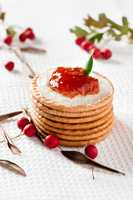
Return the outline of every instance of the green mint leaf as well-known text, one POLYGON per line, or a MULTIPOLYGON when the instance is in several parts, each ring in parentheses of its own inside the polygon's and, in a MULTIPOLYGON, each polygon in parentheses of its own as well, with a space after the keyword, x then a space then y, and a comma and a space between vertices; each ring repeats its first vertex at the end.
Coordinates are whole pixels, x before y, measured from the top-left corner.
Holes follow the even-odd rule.
POLYGON ((74 29, 70 29, 70 32, 74 33, 77 37, 84 37, 82 36, 86 37, 88 34, 88 32, 80 27, 78 26, 77 25, 74 29))
POLYGON ((93 64, 93 60, 92 55, 86 65, 85 72, 85 74, 89 75, 92 70, 93 64))

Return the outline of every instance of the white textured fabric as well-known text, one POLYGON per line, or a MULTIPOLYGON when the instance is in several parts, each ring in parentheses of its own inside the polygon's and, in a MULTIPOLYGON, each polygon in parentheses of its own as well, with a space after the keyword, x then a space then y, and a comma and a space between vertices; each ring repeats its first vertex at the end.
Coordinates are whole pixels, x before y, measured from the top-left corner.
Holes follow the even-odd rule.
MULTIPOLYGON (((0 200, 56 200, 79 200, 81 199, 86 200, 90 199, 99 200, 131 200, 133 195, 133 107, 133 85, 132 81, 133 75, 133 59, 132 54, 133 50, 133 46, 122 43, 118 43, 112 42, 107 45, 113 50, 113 57, 109 62, 95 61, 94 70, 107 76, 113 83, 115 88, 114 105, 114 109, 116 117, 116 122, 112 134, 104 141, 98 145, 99 155, 97 160, 105 164, 126 172, 125 177, 99 170, 94 169, 95 180, 92 179, 91 169, 88 167, 82 167, 71 162, 66 159, 56 150, 49 150, 45 148, 35 139, 30 139, 24 136, 20 139, 14 140, 23 153, 21 156, 13 156, 4 143, 0 143, 0 159, 8 159, 17 163, 23 167, 27 173, 27 177, 18 176, 4 169, 0 168, 0 200)), ((30 55, 26 56, 28 60, 33 66, 37 73, 46 71, 49 66, 54 65, 80 65, 84 65, 88 57, 86 53, 81 51, 74 43, 74 37, 69 33, 68 29, 76 25, 82 24, 82 18, 89 13, 95 16, 100 12, 104 11, 115 20, 125 13, 132 22, 132 1, 128 0, 95 0, 91 1, 85 0, 59 0, 55 1, 49 0, 42 1, 22 0, 2 0, 3 6, 7 13, 7 22, 10 24, 17 24, 34 27, 40 37, 44 38, 44 43, 48 51, 47 55, 42 56, 30 55)), ((0 114, 20 109, 24 106, 29 104, 29 89, 30 81, 23 74, 24 66, 19 62, 15 56, 0 50, 0 114), (16 65, 14 73, 9 73, 4 69, 3 64, 8 60, 15 60, 16 65)), ((14 121, 3 124, 9 135, 16 136, 19 132, 14 121)))

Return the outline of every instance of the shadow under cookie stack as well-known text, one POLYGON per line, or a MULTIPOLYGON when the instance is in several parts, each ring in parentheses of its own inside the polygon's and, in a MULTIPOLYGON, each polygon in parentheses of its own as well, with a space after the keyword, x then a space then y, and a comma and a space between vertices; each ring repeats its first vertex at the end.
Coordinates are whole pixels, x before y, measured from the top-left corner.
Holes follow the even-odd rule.
MULTIPOLYGON (((107 96, 107 94, 103 97, 97 102, 93 104, 85 105, 81 105, 81 104, 73 106, 69 105, 61 104, 61 102, 58 102, 58 97, 56 98, 51 97, 52 99, 48 96, 42 94, 40 89, 39 80, 43 80, 43 76, 36 76, 32 81, 32 110, 31 112, 32 118, 37 129, 42 136, 46 136, 47 135, 52 134, 58 137, 62 146, 73 147, 78 147, 83 146, 87 144, 95 144, 106 138, 109 133, 111 132, 114 122, 113 107, 112 103, 114 90, 111 82, 107 78, 102 76, 103 75, 96 74, 100 79, 106 81, 110 88, 107 96)), ((46 90, 46 94, 49 94, 51 91, 49 87, 47 92, 46 90)))

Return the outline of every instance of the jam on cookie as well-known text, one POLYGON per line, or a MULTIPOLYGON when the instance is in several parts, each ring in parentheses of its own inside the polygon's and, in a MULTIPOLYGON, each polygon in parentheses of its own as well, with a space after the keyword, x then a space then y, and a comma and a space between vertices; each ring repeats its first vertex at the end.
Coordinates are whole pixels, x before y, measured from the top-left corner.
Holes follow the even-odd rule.
POLYGON ((93 95, 98 93, 99 91, 99 83, 98 79, 92 77, 85 74, 84 69, 82 68, 76 67, 78 68, 72 68, 58 67, 52 74, 52 75, 49 81, 49 87, 53 90, 61 94, 70 98, 72 98, 79 95, 84 96, 89 95, 93 95))

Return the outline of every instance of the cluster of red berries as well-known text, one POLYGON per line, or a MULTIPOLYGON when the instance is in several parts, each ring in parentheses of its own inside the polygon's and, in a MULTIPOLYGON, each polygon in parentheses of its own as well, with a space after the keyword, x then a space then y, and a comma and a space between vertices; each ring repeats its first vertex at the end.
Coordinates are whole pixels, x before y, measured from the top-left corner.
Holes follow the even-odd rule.
MULTIPOLYGON (((25 42, 28 38, 30 40, 34 40, 35 38, 35 33, 34 33, 32 28, 26 28, 19 36, 19 41, 21 42, 25 42)), ((13 36, 9 35, 5 37, 7 38, 4 39, 4 43, 9 46, 12 44, 13 40, 13 36)))
MULTIPOLYGON (((20 130, 24 132, 23 133, 27 136, 30 137, 36 136, 37 131, 36 128, 33 123, 31 123, 29 119, 27 117, 23 117, 17 121, 17 125, 20 130)), ((44 145, 51 149, 54 148, 58 147, 60 144, 60 142, 58 138, 53 135, 49 135, 45 137, 42 142, 43 142, 44 145)), ((98 150, 97 150, 96 146, 92 145, 87 145, 85 148, 85 153, 89 158, 94 159, 96 158, 98 154, 98 150)))
POLYGON ((98 59, 108 59, 112 57, 112 53, 110 49, 105 49, 102 51, 98 48, 97 48, 95 44, 85 39, 87 38, 84 37, 78 37, 75 41, 76 44, 78 45, 87 52, 89 52, 93 50, 93 58, 98 59))
POLYGON ((19 35, 19 39, 21 42, 25 42, 27 39, 32 40, 36 39, 35 38, 35 35, 32 28, 27 28, 26 30, 19 35))
MULTIPOLYGON (((27 117, 23 117, 17 121, 17 125, 20 130, 23 131, 23 132, 26 136, 31 137, 36 136, 37 131, 36 128, 33 123, 31 123, 27 117)), ((49 148, 54 148, 58 147, 60 143, 57 137, 56 137, 52 135, 47 135, 49 136, 46 136, 42 142, 43 142, 43 144, 49 148)))
MULTIPOLYGON (((35 35, 32 28, 28 28, 24 30, 19 36, 19 41, 21 42, 25 42, 28 38, 30 40, 34 40, 35 39, 35 35)), ((5 69, 9 70, 7 71, 12 71, 14 69, 15 63, 11 61, 7 62, 5 65, 5 69)), ((11 46, 13 42, 13 36, 9 35, 5 37, 7 38, 4 39, 4 43, 9 46, 11 46)))
POLYGON ((23 117, 17 121, 17 125, 20 130, 24 132, 23 133, 29 137, 35 136, 36 134, 36 128, 35 127, 30 121, 27 117, 23 117))

